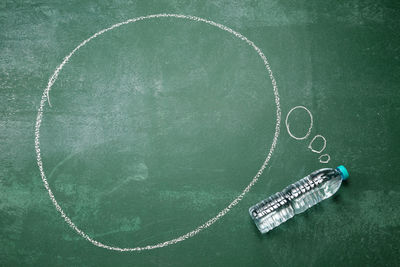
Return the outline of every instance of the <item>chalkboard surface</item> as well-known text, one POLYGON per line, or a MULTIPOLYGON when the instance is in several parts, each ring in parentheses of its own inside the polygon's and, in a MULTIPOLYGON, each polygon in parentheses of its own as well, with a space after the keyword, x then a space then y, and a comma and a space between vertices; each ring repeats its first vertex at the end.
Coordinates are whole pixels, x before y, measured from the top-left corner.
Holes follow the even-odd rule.
POLYGON ((4 1, 0 5, 0 147, 0 265, 9 266, 285 266, 392 266, 400 261, 400 200, 399 173, 400 150, 399 37, 400 6, 394 2, 354 1, 341 4, 304 1, 212 1, 207 2, 155 1, 104 1, 21 1, 4 1), (350 177, 336 195, 265 235, 260 234, 248 215, 249 207, 317 169, 342 164, 348 168, 350 177), (120 26, 99 35, 78 49, 63 66, 44 103, 40 128, 40 162, 55 200, 68 218, 88 238, 114 248, 132 248, 156 245, 189 233, 216 216, 239 196, 244 195, 226 214, 194 236, 171 245, 144 251, 120 252, 92 245, 67 224, 53 204, 41 178, 35 146, 35 127, 42 94, 55 70, 69 53, 90 36, 117 23, 149 14, 180 14, 191 15, 224 25, 243 35, 238 36, 209 23, 175 16, 146 19, 120 26), (267 57, 277 84, 275 90, 268 71, 260 55, 246 40, 251 40, 267 57), (262 175, 248 193, 242 194, 262 166, 271 150, 271 157, 262 175), (292 136, 304 136, 310 127, 310 114, 313 122, 310 134, 301 141, 292 136), (288 112, 297 106, 306 107, 293 110, 285 124, 288 112), (274 148, 274 135, 278 137, 274 148))

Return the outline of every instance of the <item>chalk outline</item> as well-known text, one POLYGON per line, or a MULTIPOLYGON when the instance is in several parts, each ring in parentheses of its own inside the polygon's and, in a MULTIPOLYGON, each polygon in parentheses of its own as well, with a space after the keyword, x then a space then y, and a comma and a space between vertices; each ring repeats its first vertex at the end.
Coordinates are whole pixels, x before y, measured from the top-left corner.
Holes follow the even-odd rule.
POLYGON ((313 118, 312 114, 306 107, 302 106, 297 106, 293 108, 288 112, 288 113, 285 120, 285 124, 287 129, 288 134, 293 138, 297 140, 303 140, 307 138, 310 134, 313 126, 313 118), (288 119, 290 115, 294 110, 298 109, 299 108, 306 110, 310 117, 310 126, 305 136, 301 137, 297 137, 292 134, 289 127, 288 119))
POLYGON ((148 250, 159 248, 174 244, 185 240, 192 237, 213 224, 227 213, 242 200, 245 194, 249 192, 251 188, 259 179, 271 158, 275 148, 280 131, 281 113, 278 89, 277 85, 268 61, 262 51, 251 41, 241 34, 228 27, 210 20, 207 20, 199 17, 179 14, 167 14, 163 13, 137 17, 120 23, 115 24, 96 33, 81 43, 75 48, 64 58, 62 62, 55 70, 48 82, 47 86, 43 92, 38 111, 35 127, 35 147, 37 162, 42 180, 52 202, 55 207, 60 213, 65 222, 81 236, 94 245, 103 248, 122 252, 148 250), (142 20, 156 18, 168 18, 174 18, 191 20, 197 22, 203 22, 210 25, 233 34, 238 38, 244 41, 254 49, 261 58, 267 71, 273 87, 276 109, 276 120, 274 136, 268 154, 259 170, 252 180, 236 198, 225 208, 221 210, 218 214, 199 226, 193 230, 174 239, 147 246, 128 248, 123 248, 107 245, 95 240, 90 237, 83 231, 79 229, 65 213, 56 200, 45 176, 40 147, 40 128, 43 116, 44 106, 47 100, 50 107, 49 93, 61 70, 75 52, 90 41, 100 35, 117 27, 142 20))
POLYGON ((321 154, 319 158, 318 158, 320 162, 321 163, 325 164, 329 162, 330 160, 331 159, 329 154, 322 154, 322 156, 321 154), (322 160, 322 157, 327 157, 327 158, 326 160, 322 160))
POLYGON ((309 144, 308 147, 312 152, 320 154, 318 153, 320 153, 324 151, 326 147, 327 143, 327 141, 325 137, 321 135, 318 134, 314 136, 314 137, 309 144), (315 150, 312 148, 312 144, 315 140, 315 139, 319 137, 322 138, 324 142, 324 144, 321 150, 315 150))

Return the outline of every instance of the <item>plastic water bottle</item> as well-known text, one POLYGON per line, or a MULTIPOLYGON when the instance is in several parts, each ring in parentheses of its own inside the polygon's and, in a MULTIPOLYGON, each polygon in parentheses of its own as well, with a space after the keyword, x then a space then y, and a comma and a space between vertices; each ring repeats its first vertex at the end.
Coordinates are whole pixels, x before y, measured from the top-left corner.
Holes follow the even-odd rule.
POLYGON ((248 209, 251 216, 261 233, 265 233, 269 231, 291 218, 295 215, 303 212, 323 200, 333 195, 339 188, 343 180, 347 179, 349 175, 348 172, 344 166, 340 166, 335 169, 329 168, 320 169, 314 172, 295 183, 287 187, 281 192, 275 194, 248 209))

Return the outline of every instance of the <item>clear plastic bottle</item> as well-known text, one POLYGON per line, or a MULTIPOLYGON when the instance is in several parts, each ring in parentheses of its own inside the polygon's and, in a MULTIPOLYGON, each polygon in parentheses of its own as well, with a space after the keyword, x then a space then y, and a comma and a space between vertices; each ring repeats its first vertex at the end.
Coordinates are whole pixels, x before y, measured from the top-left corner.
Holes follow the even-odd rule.
POLYGON ((320 169, 314 172, 295 183, 287 187, 282 191, 275 194, 248 209, 251 216, 261 233, 265 233, 269 231, 291 218, 295 215, 303 212, 323 200, 333 195, 339 188, 343 180, 347 179, 349 175, 348 172, 344 166, 340 166, 335 169, 329 168, 320 169))

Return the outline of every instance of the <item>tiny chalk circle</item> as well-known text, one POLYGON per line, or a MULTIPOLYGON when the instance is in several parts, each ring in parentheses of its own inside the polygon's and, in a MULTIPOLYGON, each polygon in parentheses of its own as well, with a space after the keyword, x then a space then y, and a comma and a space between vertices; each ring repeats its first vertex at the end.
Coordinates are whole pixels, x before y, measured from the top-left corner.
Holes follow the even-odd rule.
POLYGON ((324 155, 320 155, 319 159, 320 163, 326 164, 327 163, 330 161, 330 157, 329 154, 322 154, 324 155))

